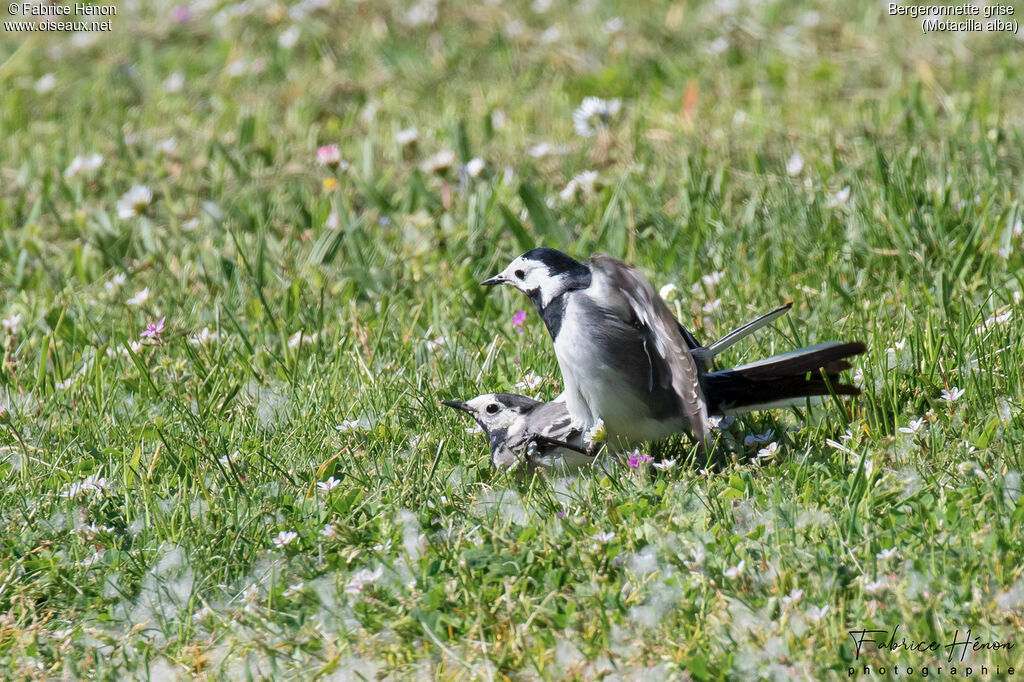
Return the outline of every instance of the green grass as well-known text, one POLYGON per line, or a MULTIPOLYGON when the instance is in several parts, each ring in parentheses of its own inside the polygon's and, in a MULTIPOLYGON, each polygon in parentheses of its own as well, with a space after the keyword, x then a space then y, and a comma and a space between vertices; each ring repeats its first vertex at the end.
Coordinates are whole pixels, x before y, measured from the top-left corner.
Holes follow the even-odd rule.
MULTIPOLYGON (((855 654, 849 629, 893 629, 944 645, 965 627, 984 640, 1020 640, 1024 586, 1022 255, 1024 53, 1005 35, 923 35, 913 19, 886 16, 882 3, 738 2, 735 14, 719 14, 722 3, 556 3, 543 13, 524 3, 440 2, 435 25, 409 26, 406 4, 373 1, 296 12, 269 2, 232 15, 215 2, 178 24, 162 4, 121 7, 110 32, 83 46, 62 35, 0 33, 0 318, 22 315, 15 332, 0 330, 0 675, 5 678, 296 678, 590 679, 603 674, 661 679, 845 678, 855 654), (438 400, 509 390, 531 371, 546 379, 537 393, 551 399, 561 390, 551 343, 532 308, 522 336, 510 324, 525 298, 477 286, 514 256, 541 243, 581 257, 604 251, 638 265, 656 286, 678 285, 677 314, 701 339, 710 339, 790 298, 795 308, 780 324, 722 359, 736 363, 826 339, 864 340, 862 397, 806 410, 755 414, 722 436, 730 465, 716 472, 622 470, 522 485, 491 469, 485 440, 438 400), (623 109, 601 136, 574 134, 572 111, 589 95, 623 98, 623 109), (150 187, 153 201, 137 217, 119 218, 116 201, 135 184, 150 187), (597 191, 566 202, 558 194, 575 174, 598 170, 597 191), (776 459, 759 464, 743 436, 773 429, 776 459), (458 158, 445 180, 419 165, 441 149, 458 158), (97 151, 105 158, 97 170, 64 177, 73 157, 97 151), (316 148, 338 143, 347 171, 317 165, 316 148), (122 350, 165 315, 160 339, 122 350), (403 148, 395 136, 410 125, 419 129, 417 145, 403 148), (89 476, 107 480, 105 490, 70 492, 89 476), (476 179, 457 169, 475 156, 487 164, 476 179), (564 150, 537 159, 527 151, 544 141, 564 150), (277 41, 293 25, 301 32, 292 48, 277 41), (954 404, 939 398, 954 385, 967 390, 954 404), (139 306, 125 302, 147 287, 152 297, 139 306), (799 174, 786 172, 795 151, 804 159, 799 174), (897 430, 924 416, 917 434, 897 430), (205 327, 217 338, 190 342, 205 327), (279 549, 281 531, 298 535, 279 549)), ((856 664, 946 667, 946 652, 869 652, 856 664)), ((1017 650, 970 654, 974 665, 1024 665, 1017 650)), ((682 440, 659 449, 685 458, 682 440)))

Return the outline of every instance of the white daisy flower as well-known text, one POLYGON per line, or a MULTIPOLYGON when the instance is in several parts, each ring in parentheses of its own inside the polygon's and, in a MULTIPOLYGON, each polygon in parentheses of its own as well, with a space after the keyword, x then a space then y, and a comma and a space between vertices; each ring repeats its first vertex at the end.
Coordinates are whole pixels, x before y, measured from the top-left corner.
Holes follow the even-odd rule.
POLYGON ((249 69, 249 65, 246 59, 240 58, 232 61, 225 66, 225 73, 230 77, 238 77, 244 75, 249 69))
POLYGON ((418 139, 418 129, 415 127, 411 127, 398 131, 395 135, 395 140, 402 146, 407 146, 415 143, 418 139))
POLYGON ((528 151, 529 155, 534 158, 542 158, 554 152, 554 146, 547 142, 541 142, 531 147, 528 151))
POLYGON ((132 306, 139 306, 143 305, 149 301, 151 297, 151 290, 147 287, 137 292, 134 296, 133 296, 126 300, 126 304, 132 306))
POLYGON ((847 203, 850 197, 851 189, 848 184, 841 189, 831 195, 827 204, 831 208, 835 208, 843 205, 847 203))
POLYGON ((93 565, 103 560, 105 554, 105 550, 101 549, 93 554, 87 557, 80 562, 81 567, 88 567, 93 565))
POLYGON ((766 432, 759 434, 752 434, 744 437, 744 445, 748 447, 753 447, 754 445, 766 443, 770 441, 774 435, 774 430, 769 428, 766 432))
POLYGON ((163 88, 166 93, 171 94, 178 93, 183 89, 185 82, 184 73, 180 70, 172 73, 163 81, 163 88))
POLYGON ((79 530, 90 540, 101 534, 112 532, 113 528, 105 525, 97 524, 93 522, 82 526, 79 530))
POLYGON ((668 470, 674 467, 677 463, 677 459, 667 459, 659 462, 653 462, 652 465, 655 468, 661 470, 668 470))
POLYGON ((786 173, 792 177, 798 176, 802 171, 804 167, 804 161, 799 152, 794 152, 786 163, 786 173))
POLYGON ((344 420, 335 427, 338 432, 343 433, 359 430, 360 428, 360 421, 357 419, 352 419, 350 420, 344 420))
POLYGON ((436 173, 440 174, 452 167, 455 163, 456 159, 454 152, 450 150, 442 150, 432 155, 423 161, 420 165, 420 170, 427 173, 436 173))
POLYGON ((90 475, 81 481, 71 484, 61 493, 61 497, 76 499, 84 494, 95 493, 105 494, 112 484, 108 479, 94 475, 90 475))
POLYGON ((941 400, 948 402, 955 402, 965 393, 965 389, 954 386, 949 389, 943 388, 941 392, 941 400))
POLYGON ((729 429, 736 419, 731 415, 713 415, 708 417, 707 421, 709 428, 723 430, 729 429))
POLYGON ((413 27, 432 24, 437 21, 438 15, 437 4, 436 0, 420 0, 404 14, 404 20, 407 25, 413 27))
POLYGON ((65 178, 71 178, 81 173, 94 171, 101 167, 104 158, 101 154, 95 153, 87 155, 78 155, 74 157, 64 173, 65 178))
POLYGON ((301 32, 298 26, 293 25, 281 33, 278 38, 278 45, 284 49, 292 49, 298 42, 301 32))
POLYGON ((729 41, 725 38, 720 36, 713 40, 708 47, 711 54, 721 54, 727 50, 729 46, 729 41))
POLYGON ((899 551, 897 547, 893 546, 893 547, 886 549, 880 551, 875 555, 877 559, 882 560, 887 560, 897 555, 899 551))
POLYGON ((341 482, 331 476, 327 480, 323 481, 317 481, 316 486, 321 492, 328 492, 340 486, 341 482))
POLYGON ((155 147, 155 151, 159 154, 166 155, 164 156, 173 154, 177 146, 177 140, 175 137, 171 137, 158 142, 155 147))
POLYGON ((216 331, 212 331, 207 327, 204 326, 203 329, 192 336, 189 341, 193 345, 205 345, 219 339, 219 333, 216 331))
POLYGON ((830 605, 825 605, 820 607, 814 606, 809 607, 805 613, 808 619, 814 622, 820 622, 830 610, 830 605))
POLYGON ((620 99, 606 100, 596 97, 586 97, 578 108, 573 112, 573 119, 575 132, 582 137, 589 137, 594 135, 599 129, 607 127, 612 119, 619 111, 621 107, 620 99))
POLYGON ((600 419, 585 433, 584 438, 585 442, 594 443, 600 443, 605 441, 607 437, 607 431, 603 419, 600 419))
POLYGON ((888 581, 881 577, 880 579, 864 583, 864 590, 869 594, 874 594, 888 588, 888 581))
POLYGON ((538 39, 541 44, 548 45, 555 43, 561 38, 561 29, 557 26, 550 26, 542 32, 538 39))
POLYGON ((907 427, 899 427, 897 431, 907 434, 914 434, 920 431, 921 428, 925 422, 924 417, 911 420, 910 421, 907 427))
POLYGON ((481 158, 474 158, 467 162, 465 166, 467 174, 471 177, 478 177, 483 171, 486 164, 481 158))
POLYGON ((354 573, 346 585, 345 590, 346 593, 354 596, 360 594, 363 589, 368 585, 374 584, 383 574, 383 568, 379 565, 375 570, 362 569, 354 573))
POLYGON ((36 81, 34 87, 37 93, 44 94, 51 92, 55 88, 57 81, 55 75, 52 73, 47 73, 36 81))
POLYGON ((659 289, 659 296, 666 302, 673 302, 678 296, 679 289, 675 284, 669 283, 659 289))
POLYGON ((607 35, 612 36, 620 32, 624 27, 624 21, 619 17, 614 17, 604 22, 603 29, 607 35))
POLYGON ((21 324, 23 318, 21 314, 13 314, 8 317, 0 320, 0 324, 5 330, 11 334, 17 333, 20 328, 21 324))
POLYGON ((566 186, 559 194, 563 201, 571 201, 575 199, 581 194, 585 197, 592 196, 596 191, 599 184, 598 172, 593 170, 588 170, 574 176, 566 186))
POLYGON ((774 441, 769 443, 763 448, 760 449, 757 454, 757 459, 766 460, 774 458, 778 451, 779 447, 777 442, 774 441))
POLYGON ((706 287, 711 288, 720 283, 725 277, 725 270, 716 270, 702 276, 701 281, 706 287))
POLYGON ((151 202, 153 197, 152 192, 148 187, 141 185, 134 185, 118 200, 117 205, 118 216, 122 219, 129 219, 142 213, 151 202))
POLYGON ((104 283, 105 290, 109 293, 111 293, 118 289, 126 283, 126 274, 122 272, 117 274, 109 281, 104 283))
POLYGON ((804 593, 802 589, 794 588, 789 594, 783 597, 781 601, 783 605, 787 605, 795 603, 799 601, 802 597, 804 593))
POLYGON ((532 391, 541 386, 543 382, 543 378, 532 373, 528 373, 523 378, 523 379, 515 384, 514 388, 518 390, 527 390, 532 391))
POLYGON ((615 532, 604 531, 600 531, 592 536, 592 539, 601 544, 608 544, 615 536, 615 532))
POLYGON ((273 540, 273 544, 280 549, 286 547, 298 538, 298 533, 294 531, 280 531, 277 536, 273 540))
POLYGON ((293 349, 298 347, 301 345, 310 345, 315 343, 318 339, 318 333, 314 333, 310 335, 305 334, 303 330, 299 330, 290 336, 287 343, 288 347, 293 349))
POLYGON ((702 311, 707 314, 712 314, 716 312, 720 307, 722 303, 721 299, 715 299, 706 303, 702 307, 702 311))
POLYGON ((218 459, 218 462, 223 465, 228 466, 232 462, 236 461, 240 456, 240 452, 237 450, 232 453, 223 456, 218 459))
POLYGON ((327 524, 320 532, 321 536, 328 539, 333 538, 337 536, 337 532, 333 525, 327 524))
POLYGON ((727 569, 723 573, 724 577, 731 579, 734 579, 740 576, 743 572, 745 568, 745 560, 741 560, 738 564, 727 569))
POLYGON ((430 352, 434 352, 446 343, 446 340, 444 336, 438 336, 434 338, 427 340, 427 350, 430 352))

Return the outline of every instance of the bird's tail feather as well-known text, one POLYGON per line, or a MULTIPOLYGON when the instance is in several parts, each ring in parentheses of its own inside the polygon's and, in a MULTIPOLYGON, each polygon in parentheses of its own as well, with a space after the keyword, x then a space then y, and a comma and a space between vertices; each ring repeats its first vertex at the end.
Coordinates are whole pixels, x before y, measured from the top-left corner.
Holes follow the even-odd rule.
POLYGON ((705 352, 712 359, 732 346, 763 328, 790 310, 792 306, 791 301, 773 310, 730 332, 725 336, 707 346, 705 352))
POLYGON ((802 405, 807 398, 831 395, 857 395, 861 391, 854 386, 841 383, 839 373, 852 367, 846 358, 865 352, 865 344, 858 342, 827 342, 799 349, 729 369, 706 374, 703 378, 704 390, 710 414, 734 414, 763 409, 802 405))
MULTIPOLYGON (((773 322, 791 309, 792 302, 787 303, 765 314, 758 317, 742 326, 731 331, 723 337, 706 346, 694 345, 687 341, 690 346, 691 354, 696 362, 701 373, 711 371, 715 365, 715 358, 720 354, 742 340, 750 336, 773 322)), ((684 339, 688 333, 680 324, 680 329, 684 334, 684 339)))

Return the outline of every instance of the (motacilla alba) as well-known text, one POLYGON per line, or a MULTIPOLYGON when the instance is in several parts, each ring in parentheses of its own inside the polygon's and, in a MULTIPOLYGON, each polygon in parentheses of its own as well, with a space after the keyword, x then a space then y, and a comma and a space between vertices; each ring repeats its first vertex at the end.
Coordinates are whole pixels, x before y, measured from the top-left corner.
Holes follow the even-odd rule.
MULTIPOLYGON (((535 248, 512 261, 502 272, 484 281, 484 285, 509 284, 527 295, 535 305, 552 337, 564 384, 566 405, 574 426, 587 433, 603 424, 608 443, 617 450, 637 441, 658 440, 688 429, 702 446, 706 443, 709 413, 733 413, 800 403, 809 396, 858 392, 854 387, 832 385, 839 372, 849 367, 844 358, 864 351, 864 344, 833 342, 804 348, 722 372, 708 372, 711 360, 690 354, 699 344, 676 319, 647 280, 635 269, 609 256, 597 255, 585 264, 551 248, 535 248)), ((782 315, 786 306, 768 315, 782 315)))
MULTIPOLYGON (((562 473, 571 473, 593 463, 595 458, 587 454, 581 430, 573 426, 563 394, 546 404, 518 394, 488 393, 464 402, 455 400, 443 401, 445 405, 464 412, 472 416, 489 437, 492 465, 508 469, 524 462, 529 470, 540 469, 562 473)), ((792 307, 788 303, 734 330, 708 346, 698 346, 690 351, 701 367, 710 367, 718 354, 772 322, 792 307)), ((724 411, 712 409, 713 416, 724 416, 724 411)))
POLYGON ((444 405, 468 413, 487 434, 490 444, 492 465, 509 470, 524 462, 531 471, 537 468, 567 473, 577 470, 595 461, 584 449, 581 429, 573 426, 562 395, 550 402, 541 402, 521 395, 501 393, 491 393, 478 396, 468 401, 443 401, 444 405))

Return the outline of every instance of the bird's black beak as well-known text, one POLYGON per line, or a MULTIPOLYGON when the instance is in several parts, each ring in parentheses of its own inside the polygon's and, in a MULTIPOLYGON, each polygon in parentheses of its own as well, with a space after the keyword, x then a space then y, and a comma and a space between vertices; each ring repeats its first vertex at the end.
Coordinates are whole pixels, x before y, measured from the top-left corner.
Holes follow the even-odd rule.
POLYGON ((491 286, 501 284, 506 281, 503 274, 499 274, 495 275, 481 282, 481 286, 491 286))
POLYGON ((450 400, 442 401, 442 405, 443 404, 454 409, 462 411, 471 414, 471 412, 468 404, 464 402, 460 401, 450 400))

